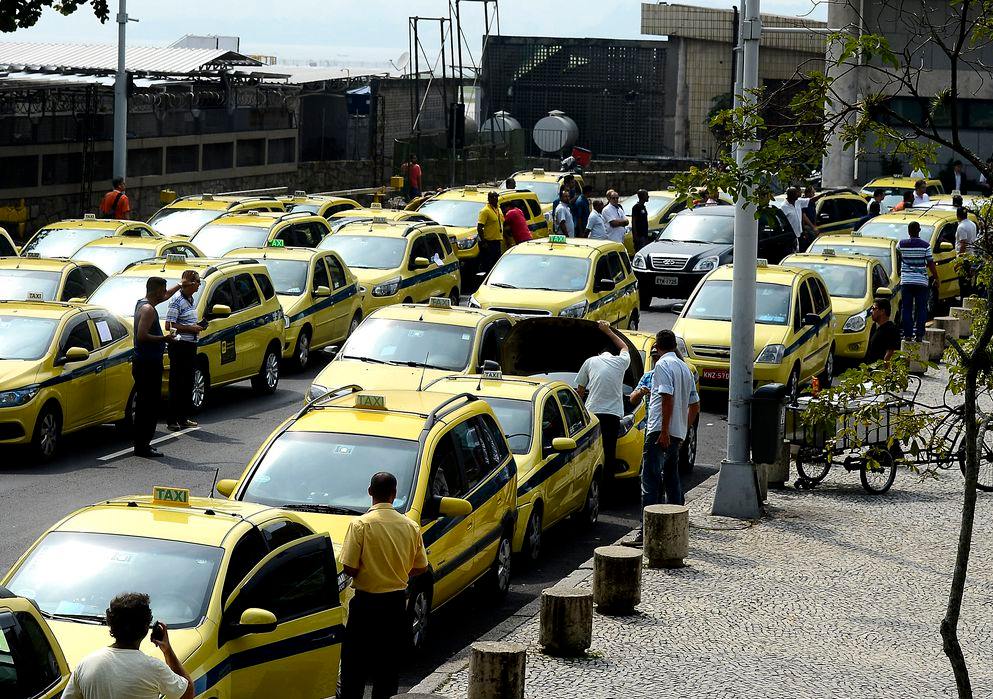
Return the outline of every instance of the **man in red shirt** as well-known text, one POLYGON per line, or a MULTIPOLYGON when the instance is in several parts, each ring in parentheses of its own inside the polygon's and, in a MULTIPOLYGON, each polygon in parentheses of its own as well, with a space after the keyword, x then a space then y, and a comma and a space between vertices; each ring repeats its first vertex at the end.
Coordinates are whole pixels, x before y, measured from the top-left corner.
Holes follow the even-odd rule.
POLYGON ((512 244, 519 244, 533 239, 533 237, 529 228, 523 212, 518 208, 509 202, 504 202, 501 207, 504 214, 504 227, 506 243, 508 247, 512 244))
POLYGON ((125 193, 125 179, 121 177, 117 177, 112 180, 113 189, 106 193, 100 202, 99 209, 102 218, 119 219, 124 220, 129 219, 131 210, 129 198, 125 193))

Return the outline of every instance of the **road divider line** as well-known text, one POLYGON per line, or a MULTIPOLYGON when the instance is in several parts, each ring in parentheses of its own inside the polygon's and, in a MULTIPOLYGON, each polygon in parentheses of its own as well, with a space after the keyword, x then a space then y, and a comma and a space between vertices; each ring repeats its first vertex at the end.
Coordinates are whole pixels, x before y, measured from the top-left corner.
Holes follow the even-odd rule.
MULTIPOLYGON (((158 438, 151 440, 150 446, 155 445, 173 439, 200 429, 199 425, 198 427, 192 427, 182 430, 170 433, 158 438)), ((115 459, 133 453, 134 449, 130 447, 98 458, 98 460, 103 462, 115 459)))

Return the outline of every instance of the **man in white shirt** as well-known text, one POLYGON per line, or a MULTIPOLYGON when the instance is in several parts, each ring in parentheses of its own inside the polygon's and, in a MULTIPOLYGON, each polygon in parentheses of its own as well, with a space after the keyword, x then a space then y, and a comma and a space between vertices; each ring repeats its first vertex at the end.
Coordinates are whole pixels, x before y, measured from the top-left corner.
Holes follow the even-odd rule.
POLYGON ((607 240, 608 236, 605 221, 602 214, 605 204, 603 200, 599 198, 592 200, 592 210, 588 218, 586 231, 588 238, 592 239, 607 240))
POLYGON ((555 206, 554 215, 556 233, 572 238, 575 234, 574 218, 571 210, 570 197, 568 190, 563 187, 560 190, 560 196, 559 203, 555 206))
POLYGON ((619 193, 612 189, 607 191, 608 204, 603 209, 602 214, 606 227, 607 235, 607 239, 623 244, 626 229, 630 222, 625 213, 623 207, 619 201, 619 193))
POLYGON ((929 205, 929 197, 926 192, 927 186, 926 180, 922 179, 918 179, 915 184, 913 207, 923 207, 929 205))
MULTIPOLYGON (((975 243, 978 236, 977 224, 968 218, 968 211, 960 205, 956 212, 958 223, 956 234, 956 249, 959 255, 972 255, 976 254, 975 243)), ((960 294, 963 299, 973 293, 973 284, 975 275, 973 269, 973 260, 966 256, 957 266, 959 270, 960 294)))
POLYGON ((63 699, 160 699, 192 699, 194 692, 193 681, 171 648, 166 626, 160 622, 161 637, 151 640, 162 652, 165 662, 144 654, 139 647, 151 627, 152 617, 148 595, 137 593, 123 593, 114 598, 105 614, 110 635, 116 640, 111 646, 97 650, 83 658, 73 671, 62 695, 63 699))
POLYGON ((585 360, 577 376, 577 391, 584 400, 588 410, 600 419, 601 434, 606 468, 609 473, 615 460, 616 444, 620 420, 624 414, 623 386, 625 374, 630 364, 629 350, 625 341, 613 331, 609 323, 601 320, 598 324, 600 330, 607 335, 617 352, 606 350, 600 354, 585 360))
POLYGON ((794 251, 800 250, 800 240, 803 233, 804 225, 808 226, 816 231, 816 227, 809 219, 806 215, 804 210, 810 199, 800 199, 800 190, 796 187, 789 187, 786 193, 786 201, 781 209, 790 223, 795 235, 795 244, 794 251))

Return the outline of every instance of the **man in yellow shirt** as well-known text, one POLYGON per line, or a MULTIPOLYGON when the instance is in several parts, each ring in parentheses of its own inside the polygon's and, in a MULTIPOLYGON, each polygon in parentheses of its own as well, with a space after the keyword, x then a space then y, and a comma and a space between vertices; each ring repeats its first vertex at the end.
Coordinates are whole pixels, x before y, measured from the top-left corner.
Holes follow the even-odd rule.
POLYGON ((352 577, 355 595, 351 601, 341 661, 341 691, 337 699, 362 699, 369 670, 374 668, 372 699, 388 699, 398 693, 400 662, 410 643, 411 626, 405 609, 407 580, 428 571, 427 556, 418 524, 394 509, 393 505, 397 492, 397 480, 391 473, 379 472, 372 477, 368 492, 374 502, 368 512, 352 520, 343 542, 340 558, 345 572, 352 577))
POLYGON ((497 192, 490 191, 487 198, 487 205, 482 208, 478 216, 477 231, 479 238, 480 251, 479 260, 479 272, 488 273, 500 256, 502 248, 504 216, 498 205, 499 198, 497 192))

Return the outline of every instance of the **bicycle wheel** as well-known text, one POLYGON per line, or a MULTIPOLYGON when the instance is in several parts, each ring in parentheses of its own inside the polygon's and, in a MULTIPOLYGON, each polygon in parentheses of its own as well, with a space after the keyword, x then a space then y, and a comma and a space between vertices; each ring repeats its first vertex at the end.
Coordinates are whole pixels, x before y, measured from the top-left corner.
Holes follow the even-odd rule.
POLYGON ((878 447, 872 449, 868 452, 860 470, 860 478, 863 488, 868 492, 875 495, 882 494, 888 491, 894 482, 896 474, 896 463, 889 451, 878 447), (870 463, 875 460, 875 464, 870 463))
POLYGON ((796 457, 796 465, 799 475, 803 478, 814 483, 819 483, 827 476, 831 465, 827 457, 826 451, 815 448, 806 447, 800 449, 796 457))
MULTIPOLYGON (((977 444, 979 452, 979 475, 976 487, 985 492, 993 492, 993 417, 987 417, 981 424, 977 440, 977 444)), ((966 468, 963 446, 961 452, 960 467, 964 477, 966 468)))

